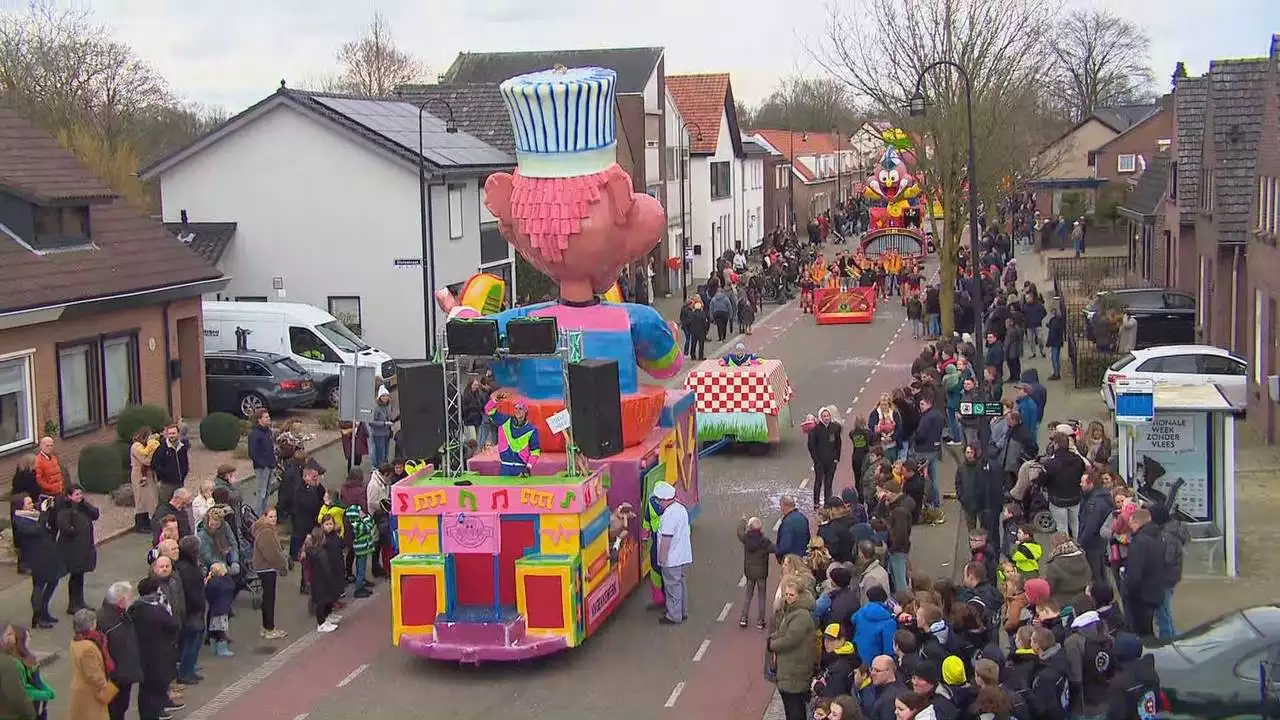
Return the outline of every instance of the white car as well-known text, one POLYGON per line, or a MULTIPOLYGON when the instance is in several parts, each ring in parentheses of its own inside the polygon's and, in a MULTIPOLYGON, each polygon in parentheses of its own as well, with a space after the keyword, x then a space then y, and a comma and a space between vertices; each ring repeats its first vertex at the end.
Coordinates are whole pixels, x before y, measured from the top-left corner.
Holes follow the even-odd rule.
POLYGON ((1243 408, 1247 403, 1248 362, 1229 351, 1210 345, 1168 345, 1136 350, 1125 354, 1109 367, 1105 374, 1101 395, 1104 402, 1112 407, 1115 382, 1120 379, 1148 379, 1157 384, 1193 385, 1218 384, 1225 396, 1233 405, 1243 408))

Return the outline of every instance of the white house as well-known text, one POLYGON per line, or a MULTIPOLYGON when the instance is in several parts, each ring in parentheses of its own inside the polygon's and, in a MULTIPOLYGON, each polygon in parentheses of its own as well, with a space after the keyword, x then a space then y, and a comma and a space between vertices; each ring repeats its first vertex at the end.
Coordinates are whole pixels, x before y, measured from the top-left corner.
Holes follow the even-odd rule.
POLYGON ((741 182, 739 186, 739 208, 742 250, 750 250, 756 248, 763 242, 765 231, 764 198, 764 159, 772 154, 772 150, 767 145, 745 137, 742 143, 744 154, 740 162, 741 182))
POLYGON ((689 132, 690 162, 687 200, 690 212, 689 239, 692 249, 689 282, 691 286, 704 282, 716 266, 713 260, 732 248, 748 246, 746 215, 740 209, 744 202, 742 161, 745 156, 728 73, 670 75, 666 76, 667 86, 689 132))
MULTIPOLYGON (((685 121, 671 95, 670 87, 663 87, 666 94, 665 113, 665 136, 668 144, 663 165, 666 176, 666 208, 668 220, 667 244, 664 258, 680 257, 685 254, 685 234, 690 222, 689 165, 691 137, 685 127, 685 121)), ((669 286, 674 292, 678 292, 681 286, 680 271, 668 269, 669 286)))
POLYGON ((221 299, 305 302, 325 309, 358 326, 365 339, 398 358, 424 358, 428 350, 426 318, 431 307, 437 326, 444 320, 429 290, 455 288, 479 270, 514 279, 513 255, 506 243, 482 242, 483 177, 515 165, 511 155, 455 127, 444 104, 430 103, 420 108, 407 101, 359 98, 291 90, 282 83, 280 89, 188 146, 157 161, 141 172, 143 179, 160 181, 163 215, 173 233, 195 245, 211 242, 200 231, 218 227, 223 247, 214 252, 218 266, 231 280, 221 299), (425 204, 420 201, 420 167, 428 185, 425 204))

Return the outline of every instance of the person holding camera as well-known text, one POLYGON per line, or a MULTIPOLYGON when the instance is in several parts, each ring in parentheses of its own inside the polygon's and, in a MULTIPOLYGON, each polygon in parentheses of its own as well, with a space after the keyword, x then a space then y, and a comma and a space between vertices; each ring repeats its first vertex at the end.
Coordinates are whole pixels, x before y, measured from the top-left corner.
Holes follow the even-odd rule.
POLYGON ((51 629, 58 621, 49 612, 49 603, 64 572, 62 560, 56 540, 56 530, 54 524, 55 500, 51 497, 44 498, 38 506, 30 495, 14 496, 13 533, 21 539, 24 556, 31 571, 32 580, 31 603, 32 614, 31 628, 51 629))

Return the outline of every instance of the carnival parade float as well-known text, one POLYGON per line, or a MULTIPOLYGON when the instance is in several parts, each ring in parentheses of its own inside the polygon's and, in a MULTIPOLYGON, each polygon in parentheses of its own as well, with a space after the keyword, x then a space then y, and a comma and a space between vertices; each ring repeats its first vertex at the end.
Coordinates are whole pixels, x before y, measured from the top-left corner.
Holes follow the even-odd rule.
POLYGON ((501 387, 485 409, 499 430, 498 444, 461 462, 460 439, 449 433, 442 470, 425 468, 394 485, 391 496, 399 551, 392 563, 393 641, 399 648, 428 658, 466 662, 513 661, 546 655, 578 646, 597 631, 649 574, 651 538, 640 518, 660 480, 675 486, 680 501, 695 517, 699 502, 695 393, 644 383, 640 372, 660 381, 676 375, 683 362, 679 332, 653 308, 605 299, 622 265, 648 253, 660 240, 667 214, 654 198, 633 191, 631 178, 616 163, 615 72, 604 68, 554 69, 509 79, 500 86, 512 124, 517 152, 517 171, 490 175, 485 184, 485 201, 506 240, 534 266, 559 284, 560 299, 494 313, 495 278, 479 279, 457 299, 443 291, 438 297, 449 318, 442 345, 446 375, 450 356, 486 356, 501 387))
POLYGON ((890 251, 907 258, 923 258, 928 252, 923 226, 924 216, 928 209, 920 180, 911 170, 915 158, 908 135, 897 129, 886 132, 883 137, 886 145, 875 171, 864 184, 863 196, 873 203, 870 213, 870 229, 862 236, 861 252, 872 259, 890 251))
POLYGON ((723 357, 704 361, 691 371, 685 380, 685 387, 696 394, 696 424, 698 441, 704 443, 740 443, 777 444, 781 441, 780 422, 790 422, 790 402, 794 392, 781 361, 774 359, 762 359, 746 350, 741 342, 734 350, 723 357))

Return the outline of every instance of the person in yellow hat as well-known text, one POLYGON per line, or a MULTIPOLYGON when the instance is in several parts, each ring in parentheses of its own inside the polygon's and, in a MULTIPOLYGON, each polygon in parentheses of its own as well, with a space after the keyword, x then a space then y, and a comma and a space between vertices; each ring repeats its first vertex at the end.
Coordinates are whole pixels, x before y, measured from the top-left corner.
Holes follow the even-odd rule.
POLYGON ((812 690, 816 698, 831 698, 852 694, 854 672, 860 663, 855 647, 848 637, 847 630, 839 623, 830 623, 824 629, 822 635, 823 650, 822 661, 822 669, 813 682, 812 690))
POLYGON ((968 708, 972 703, 976 695, 976 688, 969 681, 964 662, 959 656, 951 655, 944 659, 942 666, 942 681, 954 704, 959 708, 968 708))

